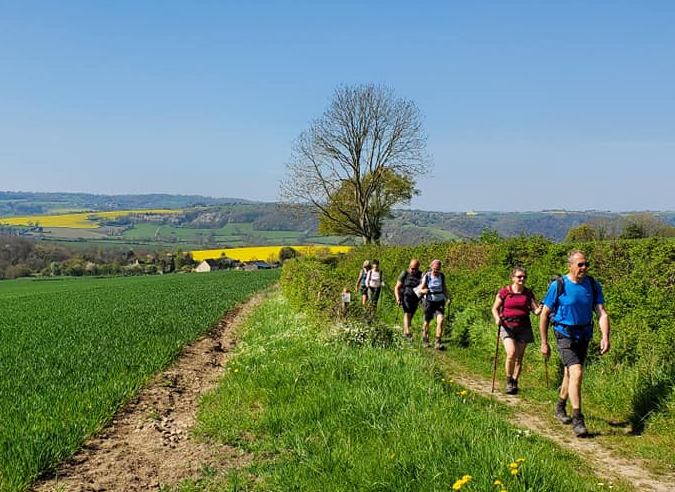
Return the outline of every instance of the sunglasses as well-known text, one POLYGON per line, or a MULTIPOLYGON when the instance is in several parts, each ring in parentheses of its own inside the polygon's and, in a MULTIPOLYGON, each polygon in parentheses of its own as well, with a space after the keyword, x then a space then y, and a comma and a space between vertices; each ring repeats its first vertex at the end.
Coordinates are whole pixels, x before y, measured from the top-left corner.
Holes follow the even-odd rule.
POLYGON ((513 277, 520 279, 526 279, 527 277, 527 275, 516 275, 513 277))
POLYGON ((578 265, 576 266, 581 267, 589 267, 590 265, 590 263, 588 262, 580 262, 576 264, 578 265))

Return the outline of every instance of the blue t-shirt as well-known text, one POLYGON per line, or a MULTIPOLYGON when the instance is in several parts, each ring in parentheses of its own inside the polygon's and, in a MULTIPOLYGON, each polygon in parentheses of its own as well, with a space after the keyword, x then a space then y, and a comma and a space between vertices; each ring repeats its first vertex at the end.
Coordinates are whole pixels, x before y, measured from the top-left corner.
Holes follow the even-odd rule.
MULTIPOLYGON (((584 340, 591 340, 593 331, 593 290, 588 277, 577 283, 571 281, 565 274, 563 278, 564 288, 558 300, 557 307, 552 317, 554 329, 566 337, 584 340), (574 329, 567 329, 571 326, 577 327, 574 329)), ((555 304, 557 293, 557 282, 553 281, 550 286, 542 302, 551 310, 555 304)), ((600 284, 594 279, 596 286, 596 304, 605 304, 604 295, 600 284)))

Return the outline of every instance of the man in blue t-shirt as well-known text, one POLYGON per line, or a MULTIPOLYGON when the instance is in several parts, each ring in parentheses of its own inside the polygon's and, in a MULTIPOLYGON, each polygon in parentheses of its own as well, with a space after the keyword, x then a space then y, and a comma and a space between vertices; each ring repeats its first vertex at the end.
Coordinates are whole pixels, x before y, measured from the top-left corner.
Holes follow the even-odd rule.
POLYGON ((547 340, 549 320, 554 329, 558 353, 565 368, 564 376, 554 414, 560 421, 566 424, 573 423, 572 432, 580 438, 588 435, 581 409, 581 387, 583 372, 583 365, 586 358, 589 344, 593 334, 593 312, 596 313, 601 334, 600 353, 605 354, 610 348, 609 334, 610 330, 609 318, 604 307, 604 295, 600 284, 587 274, 589 263, 584 252, 574 249, 568 256, 569 273, 562 277, 563 289, 559 296, 558 282, 552 282, 542 303, 543 307, 540 320, 541 351, 545 358, 550 357, 550 348, 547 340), (568 396, 572 407, 572 418, 568 417, 565 408, 568 396))

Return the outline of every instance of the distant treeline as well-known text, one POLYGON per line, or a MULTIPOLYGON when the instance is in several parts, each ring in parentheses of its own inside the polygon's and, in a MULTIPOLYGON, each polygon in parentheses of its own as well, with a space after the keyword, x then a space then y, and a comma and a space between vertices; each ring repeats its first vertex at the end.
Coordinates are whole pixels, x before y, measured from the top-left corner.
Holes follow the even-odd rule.
POLYGON ((117 275, 136 275, 166 273, 177 271, 189 271, 197 265, 192 259, 190 254, 179 250, 171 251, 161 251, 145 249, 135 249, 103 248, 93 245, 86 248, 71 248, 44 241, 39 242, 18 236, 0 235, 0 279, 11 279, 32 276, 76 276, 117 275))
MULTIPOLYGON (((552 241, 602 239, 622 237, 633 238, 653 236, 672 236, 675 223, 675 212, 645 212, 621 213, 602 211, 572 211, 556 210, 532 212, 441 212, 398 209, 385 221, 382 242, 391 245, 417 245, 455 240, 477 239, 487 231, 492 231, 501 237, 530 236, 539 235, 552 241), (588 229, 577 231, 583 237, 568 238, 569 231, 587 225, 588 229)), ((214 229, 231 223, 250 224, 255 231, 297 231, 317 236, 318 220, 309 208, 295 207, 291 209, 275 203, 251 202, 241 199, 159 194, 137 195, 108 195, 53 193, 0 192, 0 216, 48 214, 58 210, 94 210, 98 211, 171 208, 184 210, 183 214, 173 214, 166 218, 167 224, 179 227, 214 229)), ((135 217, 120 218, 118 222, 133 221, 135 217)))
POLYGON ((202 206, 237 203, 250 203, 249 200, 234 198, 217 198, 194 195, 152 194, 128 195, 105 195, 81 193, 45 193, 0 191, 0 216, 33 215, 40 215, 53 213, 58 210, 77 210, 108 211, 138 209, 147 209, 168 208, 173 209, 202 206))

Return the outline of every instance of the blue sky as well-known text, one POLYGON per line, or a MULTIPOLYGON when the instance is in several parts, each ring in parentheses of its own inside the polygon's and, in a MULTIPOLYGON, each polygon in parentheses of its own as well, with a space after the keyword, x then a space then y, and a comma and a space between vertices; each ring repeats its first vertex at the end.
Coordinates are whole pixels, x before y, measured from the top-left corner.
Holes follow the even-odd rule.
POLYGON ((422 194, 411 202, 412 208, 447 211, 485 210, 518 211, 564 208, 570 210, 674 210, 675 140, 675 3, 666 1, 470 2, 446 1, 293 2, 169 1, 0 1, 0 190, 108 193, 176 193, 275 201, 294 139, 325 111, 337 86, 369 83, 386 84, 399 96, 414 101, 423 115, 434 172, 417 180, 422 194))

